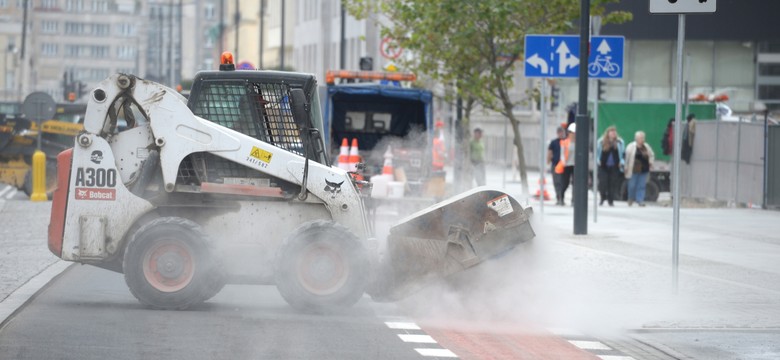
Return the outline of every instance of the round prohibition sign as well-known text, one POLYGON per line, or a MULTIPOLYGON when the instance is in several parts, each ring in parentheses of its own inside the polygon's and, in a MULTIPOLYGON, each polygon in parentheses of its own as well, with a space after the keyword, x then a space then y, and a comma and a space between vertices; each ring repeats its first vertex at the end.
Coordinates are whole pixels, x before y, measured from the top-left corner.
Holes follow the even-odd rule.
POLYGON ((389 37, 387 37, 382 40, 380 48, 381 55, 386 58, 391 59, 396 59, 401 56, 403 52, 403 48, 393 39, 389 37))

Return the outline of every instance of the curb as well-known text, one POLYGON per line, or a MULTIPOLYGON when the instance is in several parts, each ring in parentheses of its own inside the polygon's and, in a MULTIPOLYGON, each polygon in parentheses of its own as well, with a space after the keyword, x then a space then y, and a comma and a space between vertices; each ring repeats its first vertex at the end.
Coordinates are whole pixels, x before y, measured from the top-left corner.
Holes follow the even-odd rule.
POLYGON ((9 321, 19 310, 32 300, 39 291, 47 286, 50 282, 61 274, 74 263, 58 260, 44 269, 10 294, 0 302, 0 329, 4 328, 9 321))

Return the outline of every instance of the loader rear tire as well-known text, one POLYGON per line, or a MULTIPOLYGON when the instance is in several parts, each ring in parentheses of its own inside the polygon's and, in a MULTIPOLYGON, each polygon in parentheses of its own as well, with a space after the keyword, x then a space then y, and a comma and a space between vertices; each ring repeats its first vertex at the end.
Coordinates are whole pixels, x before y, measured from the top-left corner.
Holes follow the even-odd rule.
POLYGON ((199 225, 189 220, 176 217, 163 217, 151 221, 139 228, 128 242, 123 259, 123 270, 126 282, 132 294, 143 304, 156 309, 184 309, 203 302, 215 295, 225 285, 222 270, 212 253, 211 244, 199 225))
POLYGON ((361 241, 345 227, 331 221, 316 220, 305 224, 294 231, 284 242, 277 255, 275 267, 275 280, 277 288, 285 300, 293 307, 299 310, 322 313, 340 310, 354 305, 364 294, 369 280, 369 263, 367 253, 361 241))

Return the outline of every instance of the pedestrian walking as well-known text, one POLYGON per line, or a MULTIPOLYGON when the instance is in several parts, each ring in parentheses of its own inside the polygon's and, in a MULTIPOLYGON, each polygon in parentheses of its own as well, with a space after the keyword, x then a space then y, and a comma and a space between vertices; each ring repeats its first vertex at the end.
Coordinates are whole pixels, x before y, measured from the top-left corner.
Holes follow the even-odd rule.
POLYGON ((473 175, 478 187, 479 186, 484 186, 486 182, 486 177, 484 159, 484 152, 485 150, 484 145, 481 140, 483 132, 481 128, 476 128, 473 133, 473 137, 470 143, 470 160, 472 165, 473 175))
POLYGON ((555 139, 551 140, 548 146, 547 157, 547 164, 550 165, 550 170, 552 175, 553 183, 556 195, 557 205, 561 205, 563 197, 558 195, 563 193, 562 188, 562 182, 563 174, 558 174, 555 169, 561 158, 561 141, 566 140, 566 130, 561 126, 556 128, 557 137, 555 139))
POLYGON ((690 164, 691 155, 692 155, 696 126, 695 114, 689 114, 686 119, 687 119, 687 123, 683 129, 683 134, 681 152, 681 156, 682 160, 684 160, 686 164, 690 164))
POLYGON ((649 172, 652 167, 655 157, 652 149, 645 141, 645 134, 642 130, 635 133, 635 140, 626 147, 625 154, 625 178, 628 179, 628 205, 631 206, 635 200, 639 206, 645 206, 644 200, 647 181, 649 172))
POLYGON ((672 155, 673 151, 674 137, 674 125, 675 119, 671 117, 668 122, 665 130, 662 137, 661 142, 661 148, 664 155, 672 155))
POLYGON ((615 126, 609 126, 597 144, 596 159, 595 159, 598 171, 599 189, 601 196, 600 205, 603 205, 606 200, 610 206, 614 206, 614 200, 617 196, 621 182, 621 177, 625 162, 624 157, 624 142, 618 135, 615 126))
POLYGON ((574 172, 576 123, 568 124, 567 138, 560 141, 561 151, 561 157, 554 170, 555 173, 561 175, 560 193, 556 193, 558 200, 557 205, 565 205, 564 199, 565 193, 569 186, 574 172))

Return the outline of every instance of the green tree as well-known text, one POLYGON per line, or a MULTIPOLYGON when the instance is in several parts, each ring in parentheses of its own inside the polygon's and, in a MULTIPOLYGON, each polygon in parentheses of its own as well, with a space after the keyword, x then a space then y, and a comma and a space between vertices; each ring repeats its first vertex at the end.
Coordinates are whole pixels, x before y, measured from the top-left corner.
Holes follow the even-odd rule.
MULTIPOLYGON (((523 145, 518 120, 512 109, 527 99, 510 97, 510 91, 522 62, 525 34, 561 34, 575 30, 576 20, 579 16, 579 0, 411 0, 343 0, 350 14, 358 18, 376 16, 383 35, 396 39, 400 45, 414 54, 404 65, 445 84, 453 84, 456 95, 466 99, 469 105, 477 103, 484 107, 498 112, 507 118, 511 125, 519 163, 519 168, 523 191, 528 195, 528 185, 523 145)), ((604 23, 627 21, 632 15, 622 12, 606 13, 604 5, 618 0, 592 0, 591 14, 603 16, 604 23)))

